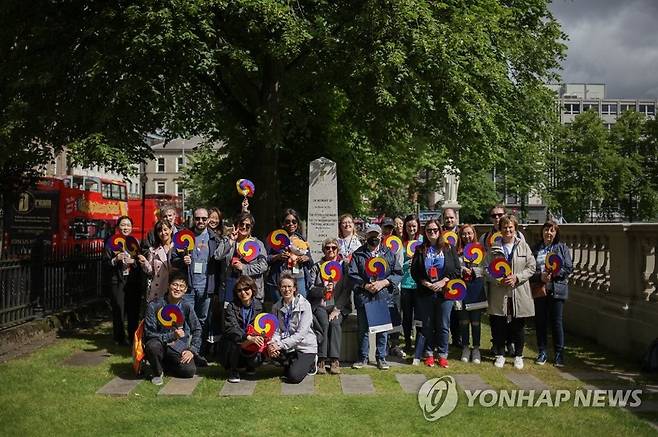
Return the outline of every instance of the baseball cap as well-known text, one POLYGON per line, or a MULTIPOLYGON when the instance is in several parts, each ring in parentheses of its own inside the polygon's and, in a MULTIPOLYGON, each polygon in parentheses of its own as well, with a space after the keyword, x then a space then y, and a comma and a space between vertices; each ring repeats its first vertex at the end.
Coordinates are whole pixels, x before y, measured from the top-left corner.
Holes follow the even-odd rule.
POLYGON ((375 224, 370 224, 366 226, 365 230, 365 234, 374 233, 382 234, 381 233, 381 228, 379 225, 375 224))

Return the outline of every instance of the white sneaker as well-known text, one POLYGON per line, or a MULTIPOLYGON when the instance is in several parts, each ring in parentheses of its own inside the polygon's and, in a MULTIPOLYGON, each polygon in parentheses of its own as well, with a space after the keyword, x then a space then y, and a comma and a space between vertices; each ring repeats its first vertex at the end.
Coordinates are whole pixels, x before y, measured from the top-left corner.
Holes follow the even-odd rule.
POLYGON ((521 356, 518 356, 514 357, 514 367, 519 370, 523 369, 524 366, 523 359, 521 356))
POLYGON ((502 355, 498 355, 495 357, 494 366, 498 368, 503 368, 503 367, 505 363, 505 357, 502 355))
POLYGON ((481 355, 479 349, 480 348, 473 348, 472 353, 472 362, 475 364, 480 364, 481 362, 481 355))
POLYGON ((471 355, 471 350, 468 346, 464 346, 462 351, 461 360, 463 362, 468 363, 471 355))
POLYGON ((419 366, 421 362, 421 360, 417 358, 414 358, 412 362, 412 366, 419 366))

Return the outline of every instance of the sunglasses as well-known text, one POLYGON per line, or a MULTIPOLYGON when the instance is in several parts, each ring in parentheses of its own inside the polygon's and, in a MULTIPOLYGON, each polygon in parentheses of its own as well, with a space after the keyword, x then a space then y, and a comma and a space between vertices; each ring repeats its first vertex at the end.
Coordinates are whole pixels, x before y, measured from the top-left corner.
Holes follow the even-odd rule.
POLYGON ((296 224, 297 224, 297 220, 293 220, 295 219, 291 220, 285 220, 284 223, 285 225, 296 224))
POLYGON ((497 213, 499 214, 492 214, 491 213, 490 218, 499 218, 503 216, 505 214, 501 213, 497 213))
POLYGON ((237 226, 240 228, 249 229, 251 229, 252 225, 249 223, 241 223, 237 226))
POLYGON ((246 292, 251 290, 251 288, 250 287, 246 287, 244 288, 236 288, 236 292, 239 293, 241 293, 246 292))
POLYGON ((324 250, 330 250, 334 251, 338 249, 338 247, 336 246, 326 246, 325 245, 324 250))
POLYGON ((426 232, 429 233, 435 233, 439 232, 439 229, 437 228, 426 228, 426 232))
POLYGON ((204 222, 208 220, 208 217, 194 217, 194 220, 197 221, 202 221, 204 222))

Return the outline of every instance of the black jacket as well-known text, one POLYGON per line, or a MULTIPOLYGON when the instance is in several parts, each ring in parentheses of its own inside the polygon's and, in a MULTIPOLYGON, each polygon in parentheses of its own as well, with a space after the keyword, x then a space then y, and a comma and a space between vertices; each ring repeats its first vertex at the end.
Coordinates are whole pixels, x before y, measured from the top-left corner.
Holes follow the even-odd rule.
MULTIPOLYGON (((242 305, 234 302, 230 302, 224 312, 224 328, 223 335, 225 339, 236 343, 240 343, 246 340, 246 334, 243 327, 246 326, 242 314, 242 305)), ((253 324, 255 317, 262 312, 262 306, 261 302, 254 298, 252 300, 253 310, 251 315, 247 324, 253 324)))
MULTIPOLYGON (((415 252, 412 261, 410 271, 412 277, 417 284, 417 292, 421 294, 428 295, 434 294, 434 292, 422 284, 422 281, 430 281, 430 280, 425 267, 425 260, 426 256, 425 251, 419 248, 415 252)), ((453 246, 443 247, 444 261, 444 267, 440 279, 447 277, 450 279, 455 279, 460 277, 461 273, 461 266, 457 252, 453 246)))
MULTIPOLYGON (((563 263, 559 274, 553 277, 547 288, 553 291, 553 296, 558 299, 562 299, 566 300, 568 297, 568 278, 573 270, 573 264, 570 253, 570 249, 562 241, 554 245, 554 252, 562 258, 563 263)), ((533 276, 528 280, 532 283, 536 283, 541 282, 541 270, 538 268, 533 276)), ((539 251, 543 248, 544 244, 540 241, 532 250, 535 260, 539 251)))

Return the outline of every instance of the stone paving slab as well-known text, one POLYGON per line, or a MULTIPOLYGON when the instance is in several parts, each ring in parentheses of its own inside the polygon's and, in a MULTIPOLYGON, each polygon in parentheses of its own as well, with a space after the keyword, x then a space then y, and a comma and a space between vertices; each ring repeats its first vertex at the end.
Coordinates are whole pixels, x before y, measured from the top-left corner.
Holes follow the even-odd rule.
POLYGON ((413 394, 417 394, 419 390, 423 383, 427 381, 427 377, 422 374, 395 374, 395 377, 405 393, 413 394))
POLYGON ((504 376, 513 383, 520 388, 524 390, 534 390, 538 391, 543 390, 548 390, 551 388, 538 378, 533 375, 525 373, 507 372, 504 376))
POLYGON ((340 375, 341 384, 342 390, 344 394, 374 394, 375 392, 373 384, 371 379, 369 375, 340 375))
POLYGON ((196 387, 203 378, 196 375, 191 378, 170 378, 169 382, 163 387, 162 387, 158 393, 158 395, 177 395, 188 396, 192 394, 196 387))
POLYGON ((462 390, 467 390, 471 391, 480 390, 489 390, 493 388, 483 380, 479 374, 455 374, 457 375, 452 375, 462 390))
POLYGON ((98 394, 112 396, 128 396, 143 380, 143 379, 130 376, 117 376, 102 387, 95 393, 98 394))
POLYGON ((314 375, 307 375, 301 383, 297 384, 290 384, 282 381, 281 388, 281 395, 311 395, 315 393, 315 379, 314 375))
POLYGON ((242 380, 238 383, 232 383, 225 381, 223 386, 219 393, 220 396, 251 396, 256 388, 256 381, 242 380))
POLYGON ((92 351, 83 351, 77 352, 72 355, 63 361, 64 365, 72 366, 91 367, 98 365, 102 363, 111 355, 107 351, 103 349, 104 350, 92 351))

